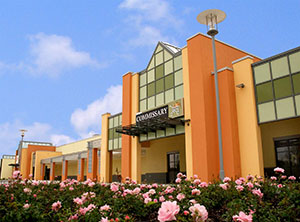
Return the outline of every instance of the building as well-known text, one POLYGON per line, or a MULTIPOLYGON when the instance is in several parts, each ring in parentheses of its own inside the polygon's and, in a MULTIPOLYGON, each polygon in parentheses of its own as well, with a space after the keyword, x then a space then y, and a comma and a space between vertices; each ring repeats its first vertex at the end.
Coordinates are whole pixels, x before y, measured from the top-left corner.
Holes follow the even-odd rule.
MULTIPOLYGON (((217 121, 211 38, 199 33, 188 39, 186 46, 180 48, 164 42, 159 42, 143 71, 129 72, 123 75, 123 94, 122 113, 112 115, 108 113, 103 114, 101 135, 55 148, 49 144, 42 149, 34 151, 27 151, 26 168, 26 175, 31 172, 36 179, 56 179, 77 178, 81 180, 88 178, 106 182, 117 181, 130 177, 138 182, 151 182, 168 183, 174 181, 177 172, 185 172, 189 178, 196 174, 204 181, 210 181, 219 177, 219 158, 217 121)), ((259 176, 272 175, 272 169, 277 166, 285 168, 288 175, 300 176, 300 47, 263 60, 251 54, 223 42, 216 40, 216 46, 220 97, 224 166, 225 175, 234 178, 250 174, 259 176)), ((24 158, 22 156, 20 166, 22 171, 24 158)), ((33 147, 32 143, 28 148, 33 147)))
POLYGON ((7 179, 11 177, 12 176, 13 168, 11 165, 15 163, 15 155, 3 155, 1 160, 0 161, 0 179, 7 179))

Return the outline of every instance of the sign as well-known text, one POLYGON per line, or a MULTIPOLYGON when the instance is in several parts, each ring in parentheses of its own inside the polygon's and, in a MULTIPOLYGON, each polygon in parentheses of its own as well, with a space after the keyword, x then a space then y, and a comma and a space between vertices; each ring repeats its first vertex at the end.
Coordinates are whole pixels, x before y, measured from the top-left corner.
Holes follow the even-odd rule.
POLYGON ((172 118, 177 118, 184 115, 183 108, 183 99, 180 99, 169 103, 164 106, 157 108, 153 110, 142 113, 137 113, 136 118, 136 124, 142 123, 143 122, 150 121, 154 119, 165 119, 169 118, 174 119, 172 118))
POLYGON ((167 118, 168 116, 168 107, 167 105, 159 108, 157 108, 157 109, 142 113, 136 115, 136 124, 138 124, 142 122, 149 121, 154 120, 152 119, 163 118, 167 118))

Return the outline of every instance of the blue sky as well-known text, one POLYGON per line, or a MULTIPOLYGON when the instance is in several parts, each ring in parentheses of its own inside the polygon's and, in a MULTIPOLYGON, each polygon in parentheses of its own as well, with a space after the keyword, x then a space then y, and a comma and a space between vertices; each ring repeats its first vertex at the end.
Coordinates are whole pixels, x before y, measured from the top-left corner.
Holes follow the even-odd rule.
POLYGON ((166 41, 180 47, 186 46, 186 39, 198 32, 206 33, 206 27, 197 23, 196 18, 201 11, 212 8, 217 8, 226 12, 227 16, 226 20, 220 24, 217 38, 261 58, 265 58, 298 46, 299 40, 300 2, 276 0, 270 1, 257 1, 229 0, 225 1, 179 0, 139 0, 107 1, 94 0, 84 1, 33 0, 23 1, 3 1, 0 8, 0 99, 1 103, 0 116, 0 154, 14 154, 20 139, 19 129, 24 128, 28 130, 24 139, 38 141, 50 141, 57 145, 86 137, 95 133, 100 133, 101 125, 101 114, 107 112, 116 113, 121 111, 121 93, 122 75, 129 71, 138 72, 145 68, 158 41, 166 41))

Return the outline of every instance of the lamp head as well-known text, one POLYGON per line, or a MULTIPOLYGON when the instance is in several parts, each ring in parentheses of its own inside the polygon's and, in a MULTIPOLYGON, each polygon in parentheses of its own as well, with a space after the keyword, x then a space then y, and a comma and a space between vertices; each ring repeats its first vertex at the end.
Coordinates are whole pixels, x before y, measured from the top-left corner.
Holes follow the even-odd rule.
POLYGON ((207 34, 211 36, 214 36, 219 33, 218 32, 217 24, 223 21, 226 17, 225 11, 224 13, 223 11, 216 9, 210 9, 202 12, 197 16, 197 21, 201 24, 205 24, 207 27, 207 34))

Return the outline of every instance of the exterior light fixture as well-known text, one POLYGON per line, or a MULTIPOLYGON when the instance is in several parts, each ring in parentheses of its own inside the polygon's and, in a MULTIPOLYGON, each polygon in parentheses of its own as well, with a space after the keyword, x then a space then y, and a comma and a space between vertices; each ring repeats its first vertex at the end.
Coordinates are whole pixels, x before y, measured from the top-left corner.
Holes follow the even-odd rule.
POLYGON ((217 67, 216 56, 215 41, 215 37, 218 33, 218 29, 217 24, 221 22, 226 18, 226 14, 222 11, 217 9, 211 9, 201 12, 197 17, 197 21, 201 24, 203 24, 207 26, 207 34, 211 36, 212 38, 213 57, 214 67, 214 78, 215 82, 216 100, 217 113, 218 131, 219 148, 220 170, 219 175, 221 180, 223 180, 225 176, 223 160, 222 136, 221 126, 220 107, 219 95, 218 78, 217 67))
POLYGON ((244 88, 246 86, 244 85, 246 84, 242 83, 235 86, 238 88, 244 88))

